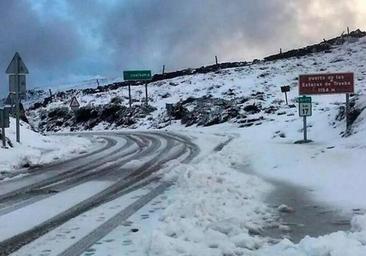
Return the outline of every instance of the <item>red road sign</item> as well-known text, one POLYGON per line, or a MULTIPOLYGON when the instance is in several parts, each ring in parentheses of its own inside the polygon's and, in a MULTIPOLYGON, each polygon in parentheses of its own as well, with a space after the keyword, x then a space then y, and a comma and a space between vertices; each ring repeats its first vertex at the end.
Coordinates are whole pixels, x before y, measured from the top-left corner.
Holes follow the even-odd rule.
POLYGON ((329 94, 350 93, 354 93, 354 73, 332 73, 334 74, 328 73, 330 74, 318 74, 300 75, 299 80, 299 95, 325 94, 329 94))

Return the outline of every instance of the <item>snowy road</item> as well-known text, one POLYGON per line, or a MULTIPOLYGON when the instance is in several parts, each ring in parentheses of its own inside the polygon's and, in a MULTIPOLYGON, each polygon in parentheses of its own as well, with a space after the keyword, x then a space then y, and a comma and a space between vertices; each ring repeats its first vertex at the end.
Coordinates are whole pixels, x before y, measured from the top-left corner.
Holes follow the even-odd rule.
MULTIPOLYGON (((159 183, 158 178, 154 173, 162 168, 168 167, 170 161, 190 162, 198 153, 199 149, 186 137, 171 133, 145 132, 132 132, 130 133, 93 133, 81 134, 85 137, 94 137, 105 142, 97 150, 70 160, 38 168, 25 177, 2 183, 0 187, 0 221, 1 225, 0 242, 0 255, 7 255, 16 251, 23 246, 33 241, 70 220, 120 197, 124 195, 137 190, 149 183, 156 183, 157 187, 145 195, 142 199, 136 199, 130 208, 120 209, 121 214, 120 218, 127 216, 126 209, 130 213, 136 211, 166 189, 170 185, 163 182, 159 183)), ((92 235, 88 236, 75 246, 66 250, 64 255, 74 255, 76 251, 80 254, 87 246, 100 238, 100 234, 107 233, 116 221, 111 218, 111 222, 96 230, 99 235, 92 235)))

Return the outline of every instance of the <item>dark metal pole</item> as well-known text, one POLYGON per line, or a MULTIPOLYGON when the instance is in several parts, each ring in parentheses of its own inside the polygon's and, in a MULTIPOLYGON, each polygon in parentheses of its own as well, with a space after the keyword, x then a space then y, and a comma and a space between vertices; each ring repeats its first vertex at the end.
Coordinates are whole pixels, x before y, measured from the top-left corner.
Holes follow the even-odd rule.
POLYGON ((303 117, 304 132, 304 142, 307 142, 307 123, 306 116, 303 117))
POLYGON ((5 149, 6 145, 6 141, 5 128, 5 107, 3 111, 1 111, 2 115, 2 140, 3 146, 5 149))
POLYGON ((163 65, 162 73, 164 76, 165 72, 165 65, 163 65))
POLYGON ((286 104, 287 106, 288 104, 287 92, 285 92, 285 96, 286 104))
POLYGON ((2 142, 4 149, 6 146, 6 142, 5 129, 3 125, 2 130, 2 142))
POLYGON ((218 65, 218 57, 216 55, 215 58, 216 65, 218 65))
POLYGON ((349 99, 350 96, 349 93, 346 93, 346 107, 345 111, 346 121, 346 131, 348 131, 350 127, 349 112, 350 112, 349 99))
POLYGON ((145 103, 147 107, 148 105, 148 87, 146 82, 145 84, 145 103))
POLYGON ((20 104, 19 91, 20 87, 19 82, 19 62, 17 57, 16 60, 16 72, 15 76, 16 92, 15 98, 16 104, 16 140, 19 144, 20 142, 20 104))
POLYGON ((131 87, 129 83, 128 87, 129 93, 129 106, 131 109, 132 104, 131 91, 131 87))

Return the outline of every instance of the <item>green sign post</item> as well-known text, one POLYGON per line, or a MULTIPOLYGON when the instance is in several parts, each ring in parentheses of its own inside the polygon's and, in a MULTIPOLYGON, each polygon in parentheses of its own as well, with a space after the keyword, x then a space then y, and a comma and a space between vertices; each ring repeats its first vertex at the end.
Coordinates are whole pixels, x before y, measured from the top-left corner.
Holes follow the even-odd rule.
MULTIPOLYGON (((152 79, 151 70, 132 70, 128 71, 124 71, 123 74, 123 79, 126 81, 149 81, 152 79)), ((129 93, 129 104, 130 108, 132 106, 131 89, 130 84, 128 85, 129 93)), ((145 100, 145 104, 148 105, 148 96, 147 83, 145 83, 145 93, 146 97, 145 100)))

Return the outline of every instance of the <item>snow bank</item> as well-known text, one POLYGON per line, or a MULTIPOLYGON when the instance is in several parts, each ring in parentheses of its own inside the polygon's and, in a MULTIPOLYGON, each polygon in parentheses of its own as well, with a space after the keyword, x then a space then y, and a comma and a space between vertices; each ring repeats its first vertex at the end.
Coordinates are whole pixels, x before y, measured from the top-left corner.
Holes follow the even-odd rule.
POLYGON ((23 168, 31 167, 48 163, 66 158, 74 157, 87 151, 91 145, 90 141, 84 138, 80 138, 75 136, 70 137, 64 136, 44 136, 32 131, 27 123, 21 122, 21 143, 16 143, 15 140, 16 136, 15 123, 15 119, 11 118, 10 123, 10 128, 6 129, 6 135, 12 142, 13 148, 10 147, 6 149, 0 147, 0 180, 3 179, 9 178, 24 172, 23 168))
POLYGON ((265 243, 265 239, 257 236, 263 227, 273 216, 272 210, 264 205, 262 197, 271 190, 271 186, 254 176, 241 173, 229 166, 240 158, 240 154, 225 150, 219 153, 211 154, 198 163, 187 165, 178 165, 173 172, 166 175, 166 179, 177 178, 172 194, 168 199, 168 206, 162 215, 156 229, 153 233, 149 247, 145 250, 151 255, 242 255, 258 248, 265 243))

